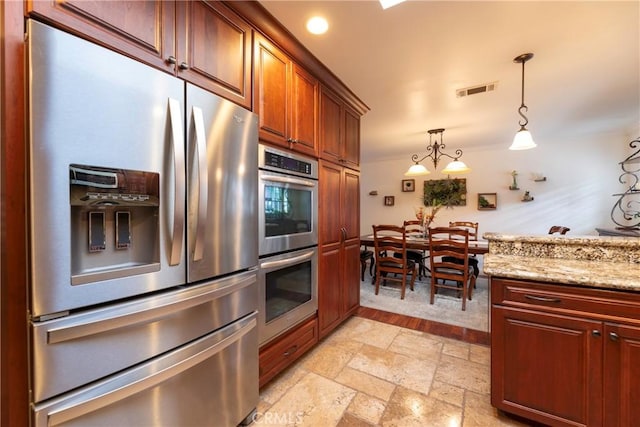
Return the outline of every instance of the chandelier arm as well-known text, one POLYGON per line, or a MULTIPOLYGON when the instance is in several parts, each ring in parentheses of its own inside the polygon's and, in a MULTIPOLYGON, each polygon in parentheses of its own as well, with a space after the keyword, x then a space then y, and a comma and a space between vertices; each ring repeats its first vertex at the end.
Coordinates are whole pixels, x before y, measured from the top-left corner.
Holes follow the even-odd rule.
POLYGON ((420 158, 419 157, 417 154, 413 154, 411 158, 412 161, 417 164, 418 163, 420 163, 426 159, 430 155, 425 155, 424 157, 420 158))
POLYGON ((443 155, 457 162, 464 152, 460 149, 455 150, 455 156, 444 152, 443 151, 446 147, 442 140, 442 134, 445 129, 441 129, 433 129, 428 131, 429 137, 429 144, 426 150, 427 154, 420 158, 418 154, 413 154, 410 159, 416 164, 423 162, 426 158, 431 158, 435 169, 437 167, 440 159, 443 155), (436 141, 432 143, 432 134, 440 134, 440 142, 437 141, 437 135, 436 137, 436 141))

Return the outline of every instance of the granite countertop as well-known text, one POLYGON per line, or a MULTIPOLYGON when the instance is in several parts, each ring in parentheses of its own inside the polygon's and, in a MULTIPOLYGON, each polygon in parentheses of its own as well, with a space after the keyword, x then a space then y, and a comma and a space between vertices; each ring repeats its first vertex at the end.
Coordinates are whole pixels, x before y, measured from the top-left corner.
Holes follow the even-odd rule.
POLYGON ((483 237, 489 241, 489 253, 484 256, 483 270, 486 274, 508 278, 521 279, 586 286, 598 288, 640 292, 640 238, 602 236, 512 235, 494 233, 485 233, 483 237))

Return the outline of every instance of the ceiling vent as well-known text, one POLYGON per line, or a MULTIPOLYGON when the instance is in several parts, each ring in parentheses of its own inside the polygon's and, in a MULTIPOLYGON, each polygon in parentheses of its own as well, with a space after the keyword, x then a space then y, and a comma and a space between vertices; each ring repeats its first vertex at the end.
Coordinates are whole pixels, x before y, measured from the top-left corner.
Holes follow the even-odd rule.
POLYGON ((488 83, 471 87, 456 90, 457 97, 463 97, 496 90, 497 82, 492 82, 488 83))

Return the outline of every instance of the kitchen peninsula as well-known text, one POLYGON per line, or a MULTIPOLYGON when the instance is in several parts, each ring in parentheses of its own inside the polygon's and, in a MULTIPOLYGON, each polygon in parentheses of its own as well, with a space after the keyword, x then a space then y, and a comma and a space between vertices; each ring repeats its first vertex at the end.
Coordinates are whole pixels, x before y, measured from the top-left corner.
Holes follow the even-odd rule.
POLYGON ((634 403, 640 400, 640 239, 624 237, 572 236, 532 236, 485 233, 483 237, 489 241, 489 252, 484 259, 484 272, 490 276, 491 302, 491 404, 497 408, 539 422, 556 425, 633 425, 634 403))

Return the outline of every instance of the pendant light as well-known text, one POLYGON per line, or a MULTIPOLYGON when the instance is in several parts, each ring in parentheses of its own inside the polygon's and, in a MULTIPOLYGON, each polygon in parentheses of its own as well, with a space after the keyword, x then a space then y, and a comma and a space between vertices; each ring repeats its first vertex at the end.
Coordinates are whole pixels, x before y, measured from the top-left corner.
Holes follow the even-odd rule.
POLYGON ((411 157, 414 163, 405 174, 405 176, 416 176, 429 174, 430 172, 421 162, 428 157, 431 158, 436 169, 442 155, 453 159, 441 172, 445 174, 456 174, 469 172, 471 169, 467 167, 465 163, 458 159, 464 154, 461 149, 457 149, 454 156, 444 153, 445 146, 442 135, 445 130, 443 127, 438 129, 432 129, 428 131, 429 137, 429 145, 427 148, 427 154, 421 158, 416 154, 411 157), (435 141, 431 138, 435 135, 435 141), (440 139, 438 142, 438 136, 440 139))
POLYGON ((537 146, 532 137, 530 132, 525 127, 528 123, 528 119, 524 114, 528 109, 524 102, 524 72, 525 62, 529 61, 534 56, 533 53, 525 53, 514 58, 513 62, 522 64, 522 78, 521 105, 518 110, 518 114, 524 119, 524 122, 520 121, 520 129, 515 136, 512 145, 508 148, 511 150, 524 150, 533 148, 537 146))

